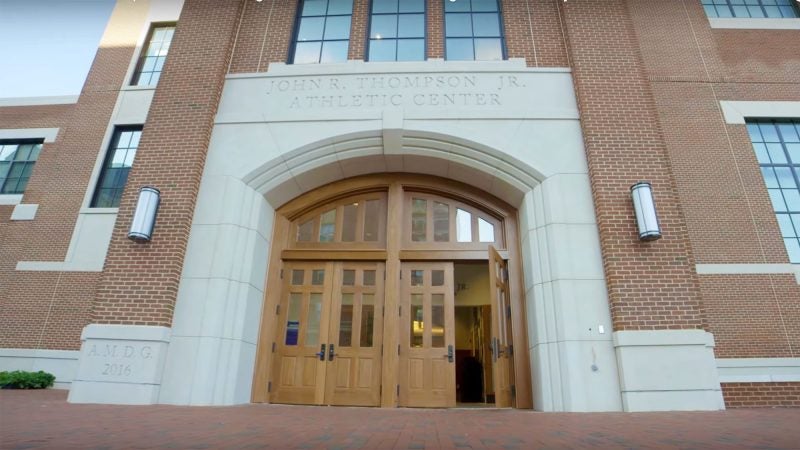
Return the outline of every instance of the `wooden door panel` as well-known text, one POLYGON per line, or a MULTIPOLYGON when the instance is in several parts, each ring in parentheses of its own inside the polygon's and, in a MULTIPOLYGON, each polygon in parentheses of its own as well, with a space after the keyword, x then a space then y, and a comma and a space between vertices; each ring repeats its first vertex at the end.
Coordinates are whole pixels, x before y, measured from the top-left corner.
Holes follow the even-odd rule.
POLYGON ((284 386, 291 387, 299 385, 295 380, 296 373, 295 368, 297 357, 293 356, 282 356, 279 362, 281 369, 281 373, 279 385, 284 386))
POLYGON ((453 266, 450 261, 439 263, 403 263, 401 271, 401 311, 400 380, 400 405, 411 407, 455 407, 455 362, 448 359, 448 347, 455 349, 454 316, 453 266))
MULTIPOLYGON (((369 388, 374 385, 375 376, 381 373, 379 371, 376 375, 375 367, 376 369, 373 359, 367 358, 359 358, 357 361, 357 382, 356 386, 359 388, 369 388)), ((380 364, 379 360, 376 364, 380 364)))
POLYGON ((331 317, 329 343, 335 347, 333 358, 328 357, 329 373, 326 385, 325 403, 331 405, 368 406, 376 406, 380 405, 383 323, 384 263, 354 263, 342 262, 336 264, 332 306, 334 313, 331 317))
POLYGON ((332 263, 286 263, 284 267, 282 298, 278 311, 278 330, 275 343, 276 353, 275 363, 273 369, 272 401, 276 403, 309 404, 322 404, 324 394, 325 364, 318 356, 321 346, 327 340, 330 315, 330 295, 332 284, 332 263))
POLYGON ((431 387, 436 390, 445 390, 450 384, 448 369, 451 364, 446 359, 442 358, 441 360, 431 360, 431 387))
POLYGON ((495 402, 497 407, 510 407, 514 405, 513 390, 513 374, 512 339, 510 315, 510 308, 508 292, 507 265, 505 261, 493 247, 489 246, 489 276, 492 319, 491 331, 493 376, 495 395, 495 402))

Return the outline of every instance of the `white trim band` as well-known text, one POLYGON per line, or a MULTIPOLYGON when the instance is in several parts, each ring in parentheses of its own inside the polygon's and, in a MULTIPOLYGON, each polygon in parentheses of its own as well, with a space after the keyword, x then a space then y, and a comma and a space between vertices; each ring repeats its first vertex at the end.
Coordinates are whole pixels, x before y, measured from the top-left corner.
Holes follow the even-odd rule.
POLYGON ((45 143, 51 143, 55 141, 60 128, 21 128, 19 129, 0 129, 0 139, 6 140, 29 139, 43 139, 45 143))
POLYGON ((733 358, 729 359, 716 359, 721 383, 750 382, 800 382, 800 358, 733 358))
POLYGON ((80 351, 62 350, 30 349, 15 349, 5 348, 0 350, 0 371, 7 371, 20 370, 37 372, 41 370, 53 374, 56 378, 54 389, 68 389, 76 375, 80 351))
POLYGON ((16 97, 0 98, 0 107, 32 106, 60 105, 77 103, 79 96, 77 95, 71 95, 69 96, 52 96, 30 97, 16 97))
POLYGON ((738 275, 761 274, 794 274, 799 285, 800 283, 800 265, 796 264, 696 264, 696 271, 698 275, 738 275))
POLYGON ((17 271, 59 272, 103 272, 103 263, 88 262, 58 261, 47 262, 27 261, 19 261, 16 266, 17 271))
POLYGON ((728 101, 724 100, 719 102, 727 124, 745 124, 745 118, 800 118, 800 101, 728 101))
POLYGON ((786 18, 709 18, 709 23, 711 28, 722 29, 752 29, 775 30, 800 30, 800 19, 786 18))

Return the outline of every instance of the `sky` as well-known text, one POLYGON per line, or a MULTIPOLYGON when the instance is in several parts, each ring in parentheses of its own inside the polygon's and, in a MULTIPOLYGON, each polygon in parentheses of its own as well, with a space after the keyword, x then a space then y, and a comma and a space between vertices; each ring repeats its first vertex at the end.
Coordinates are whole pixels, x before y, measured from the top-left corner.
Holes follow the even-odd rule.
POLYGON ((15 97, 78 95, 86 78, 105 27, 116 0, 0 0, 0 98, 15 97))

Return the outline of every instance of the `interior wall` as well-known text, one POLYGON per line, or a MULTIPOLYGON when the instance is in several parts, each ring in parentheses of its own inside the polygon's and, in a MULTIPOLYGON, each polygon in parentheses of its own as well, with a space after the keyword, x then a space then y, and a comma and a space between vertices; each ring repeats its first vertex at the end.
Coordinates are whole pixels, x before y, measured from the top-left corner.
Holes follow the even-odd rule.
POLYGON ((490 304, 489 295, 489 269, 488 264, 455 264, 454 269, 454 284, 456 287, 455 306, 477 306, 490 304))

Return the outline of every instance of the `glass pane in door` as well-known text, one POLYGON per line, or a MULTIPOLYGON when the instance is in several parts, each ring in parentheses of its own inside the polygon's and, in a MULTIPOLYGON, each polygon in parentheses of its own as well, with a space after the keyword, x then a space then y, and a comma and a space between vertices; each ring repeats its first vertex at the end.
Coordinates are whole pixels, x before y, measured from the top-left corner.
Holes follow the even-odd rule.
POLYGON ((443 348, 445 344, 444 294, 431 294, 431 325, 432 347, 437 348, 443 348))
POLYGON ((423 305, 423 294, 411 294, 410 319, 410 345, 412 348, 417 347, 422 347, 423 345, 424 328, 423 305))
POLYGON ((298 342, 298 336, 300 324, 300 317, 302 306, 302 294, 298 293, 290 293, 289 306, 287 316, 287 320, 285 340, 285 345, 297 346, 298 342))
POLYGON ((305 340, 305 347, 316 347, 319 343, 320 327, 322 307, 322 293, 312 293, 310 295, 306 335, 305 340))
POLYGON ((339 347, 352 347, 352 339, 354 296, 352 293, 342 293, 339 327, 339 347))
POLYGON ((374 342, 374 337, 375 303, 374 294, 362 294, 362 300, 360 338, 360 346, 363 348, 372 347, 374 342))

